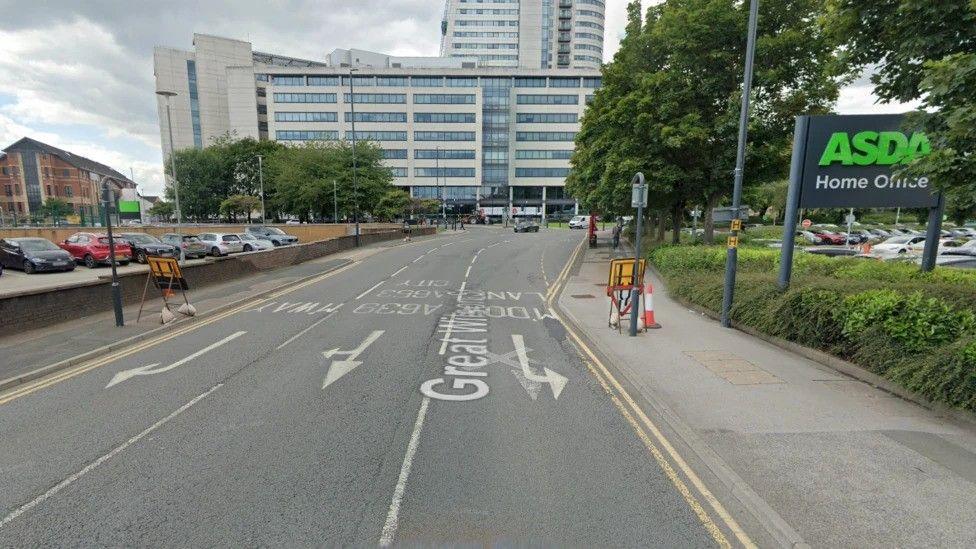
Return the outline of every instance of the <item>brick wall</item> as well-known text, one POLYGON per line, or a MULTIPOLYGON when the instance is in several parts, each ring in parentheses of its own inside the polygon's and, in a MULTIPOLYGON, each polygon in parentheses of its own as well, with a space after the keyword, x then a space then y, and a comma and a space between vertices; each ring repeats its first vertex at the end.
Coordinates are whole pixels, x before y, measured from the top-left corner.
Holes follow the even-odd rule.
MULTIPOLYGON (((0 332, 6 335, 44 327, 111 310, 111 282, 106 278, 101 280, 74 284, 62 288, 23 292, 0 300, 0 332)), ((184 267, 184 275, 191 289, 195 289, 283 267, 291 266, 353 248, 356 244, 353 235, 266 251, 219 258, 204 264, 184 267)), ((124 305, 137 304, 141 298, 147 275, 143 272, 119 276, 122 297, 124 305)), ((401 231, 365 232, 361 237, 364 245, 401 238, 401 231)), ((435 228, 415 229, 414 234, 434 234, 435 228)), ((157 297, 155 290, 151 289, 150 297, 157 297)))

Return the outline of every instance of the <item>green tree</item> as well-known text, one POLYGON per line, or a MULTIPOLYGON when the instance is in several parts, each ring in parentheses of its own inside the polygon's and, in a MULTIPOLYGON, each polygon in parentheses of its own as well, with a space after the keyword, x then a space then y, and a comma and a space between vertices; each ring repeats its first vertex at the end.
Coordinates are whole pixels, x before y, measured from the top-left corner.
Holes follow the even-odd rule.
POLYGON ((74 209, 67 201, 57 198, 48 198, 43 204, 41 210, 42 214, 51 217, 54 224, 58 225, 60 220, 66 216, 74 213, 74 209))
MULTIPOLYGON (((219 214, 220 203, 230 194, 231 183, 226 179, 227 169, 226 159, 218 148, 208 147, 203 149, 194 148, 178 150, 174 153, 179 189, 180 205, 183 219, 202 221, 216 218, 219 214)), ((175 193, 172 184, 169 184, 165 192, 167 199, 175 200, 175 193)), ((171 164, 167 162, 166 173, 171 175, 171 164)))
POLYGON ((908 118, 908 125, 926 129, 934 153, 916 161, 908 170, 918 175, 927 175, 964 209, 976 200, 976 108, 976 0, 829 0, 825 21, 827 29, 844 45, 841 58, 852 73, 859 73, 867 67, 872 68, 871 78, 875 94, 884 102, 921 100, 924 110, 908 118))
POLYGON ((253 211, 259 210, 261 206, 261 200, 257 197, 246 195, 232 195, 221 202, 219 209, 221 214, 225 215, 231 222, 237 222, 238 214, 246 218, 247 222, 251 223, 251 215, 253 211))
POLYGON ((373 211, 374 215, 381 220, 392 221, 407 214, 411 204, 411 197, 406 191, 399 189, 390 189, 381 197, 373 211))
POLYGON ((158 201, 147 211, 151 216, 155 216, 162 220, 167 221, 173 217, 175 213, 175 207, 172 202, 158 201))

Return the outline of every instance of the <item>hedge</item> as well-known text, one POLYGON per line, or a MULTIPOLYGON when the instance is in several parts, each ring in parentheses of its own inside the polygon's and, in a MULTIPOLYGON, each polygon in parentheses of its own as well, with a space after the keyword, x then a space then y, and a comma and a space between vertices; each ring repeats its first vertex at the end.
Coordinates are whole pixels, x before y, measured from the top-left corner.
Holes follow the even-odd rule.
MULTIPOLYGON (((786 292, 777 289, 778 249, 741 248, 732 319, 762 332, 834 354, 885 377, 933 401, 976 412, 976 274, 969 272, 938 268, 932 273, 920 273, 917 266, 848 258, 833 258, 797 253, 791 286, 786 292)), ((650 251, 650 260, 664 276, 671 294, 717 312, 721 308, 725 250, 723 246, 666 246, 650 251)))

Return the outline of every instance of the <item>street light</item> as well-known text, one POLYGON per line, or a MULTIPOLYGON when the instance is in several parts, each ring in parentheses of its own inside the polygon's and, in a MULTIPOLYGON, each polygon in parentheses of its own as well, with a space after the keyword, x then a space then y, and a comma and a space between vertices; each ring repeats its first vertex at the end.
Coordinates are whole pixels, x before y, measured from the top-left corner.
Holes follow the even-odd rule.
POLYGON ((109 176, 100 176, 100 189, 101 187, 105 224, 109 247, 109 258, 111 269, 111 292, 115 317, 116 326, 120 327, 124 326, 121 292, 117 272, 115 250, 115 246, 112 229, 111 212, 113 200, 111 200, 111 192, 108 185, 109 176))
POLYGON ((353 171, 354 210, 355 234, 355 247, 361 246, 360 237, 360 227, 359 218, 358 195, 357 172, 356 147, 355 112, 354 108, 355 98, 354 94, 353 73, 358 69, 350 68, 349 75, 350 101, 350 115, 352 139, 351 143, 352 149, 353 171))
POLYGON ((166 105, 167 123, 169 138, 170 150, 171 174, 173 184, 175 201, 176 225, 176 233, 181 244, 179 260, 183 260, 182 245, 182 237, 180 229, 181 223, 181 211, 179 195, 179 187, 176 174, 175 151, 175 145, 173 137, 171 117, 170 98, 177 95, 174 91, 156 91, 156 94, 165 98, 166 105))
POLYGON ((265 197, 263 183, 263 159, 262 155, 256 155, 258 161, 259 167, 259 174, 260 190, 262 210, 262 225, 266 225, 266 218, 265 197))

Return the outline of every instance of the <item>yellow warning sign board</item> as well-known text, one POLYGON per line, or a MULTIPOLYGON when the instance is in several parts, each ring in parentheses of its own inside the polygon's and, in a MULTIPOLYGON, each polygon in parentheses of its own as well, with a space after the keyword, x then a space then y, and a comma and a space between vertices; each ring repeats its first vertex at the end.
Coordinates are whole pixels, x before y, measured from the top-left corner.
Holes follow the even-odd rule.
MULTIPOLYGON (((610 269, 608 279, 608 287, 619 286, 632 286, 634 278, 634 259, 613 259, 610 263, 610 269)), ((638 285, 642 284, 644 276, 646 260, 640 258, 638 266, 638 285)))
POLYGON ((731 222, 731 230, 736 231, 741 231, 742 229, 742 223, 741 219, 733 219, 731 222))
POLYGON ((728 248, 737 248, 739 243, 739 238, 736 236, 729 236, 727 244, 728 248))
POLYGON ((180 267, 176 259, 172 258, 147 257, 148 264, 150 268, 150 272, 156 283, 162 289, 180 289, 184 290, 188 289, 187 283, 183 277, 180 267))

